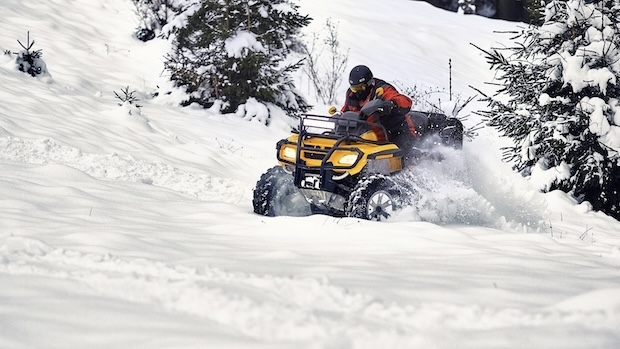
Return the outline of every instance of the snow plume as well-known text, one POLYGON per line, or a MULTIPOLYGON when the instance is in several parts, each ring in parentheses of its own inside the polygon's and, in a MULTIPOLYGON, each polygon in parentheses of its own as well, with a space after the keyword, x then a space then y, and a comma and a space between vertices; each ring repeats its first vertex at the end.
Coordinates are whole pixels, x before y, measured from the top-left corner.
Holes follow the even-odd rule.
POLYGON ((414 219, 439 224, 455 224, 478 225, 502 229, 533 231, 541 229, 544 223, 546 210, 545 203, 541 196, 523 185, 519 186, 512 176, 519 176, 508 169, 503 173, 490 171, 479 157, 474 154, 444 147, 436 154, 436 158, 425 160, 397 175, 404 182, 411 183, 413 194, 410 207, 404 209, 399 215, 401 220, 413 214, 414 219))

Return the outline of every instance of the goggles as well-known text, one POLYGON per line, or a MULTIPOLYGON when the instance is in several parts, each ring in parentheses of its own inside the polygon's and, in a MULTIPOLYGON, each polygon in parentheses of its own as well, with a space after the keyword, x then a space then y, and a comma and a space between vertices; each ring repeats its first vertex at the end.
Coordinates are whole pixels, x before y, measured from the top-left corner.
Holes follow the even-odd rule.
POLYGON ((351 85, 350 88, 351 91, 355 93, 365 91, 368 87, 367 83, 361 83, 359 84, 351 85))

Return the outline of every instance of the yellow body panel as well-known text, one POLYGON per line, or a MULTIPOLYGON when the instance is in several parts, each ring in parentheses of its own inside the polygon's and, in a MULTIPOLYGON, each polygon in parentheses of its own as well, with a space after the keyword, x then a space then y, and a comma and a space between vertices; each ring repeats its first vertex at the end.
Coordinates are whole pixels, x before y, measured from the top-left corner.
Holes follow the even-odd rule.
MULTIPOLYGON (((393 152, 400 150, 395 144, 389 143, 384 144, 359 142, 344 142, 339 145, 338 149, 333 152, 327 163, 331 163, 338 167, 350 167, 345 169, 341 169, 335 168, 334 171, 338 173, 348 172, 351 176, 360 173, 364 168, 368 162, 368 157, 378 153, 387 152, 387 154, 377 155, 373 159, 388 159, 390 171, 396 171, 402 169, 402 165, 400 157, 395 157, 393 152), (355 165, 351 169, 352 163, 340 163, 339 161, 348 156, 349 159, 359 156, 355 165)), ((313 150, 305 150, 301 152, 301 158, 304 162, 306 166, 319 168, 325 155, 329 150, 333 148, 337 140, 326 137, 309 137, 303 141, 303 146, 313 150)), ((299 134, 294 134, 287 138, 288 143, 283 145, 279 150, 279 158, 283 158, 289 160, 294 163, 295 159, 285 155, 285 148, 293 148, 287 152, 292 155, 292 150, 296 151, 299 134)), ((366 140, 373 141, 377 140, 376 134, 369 130, 360 137, 366 140)))

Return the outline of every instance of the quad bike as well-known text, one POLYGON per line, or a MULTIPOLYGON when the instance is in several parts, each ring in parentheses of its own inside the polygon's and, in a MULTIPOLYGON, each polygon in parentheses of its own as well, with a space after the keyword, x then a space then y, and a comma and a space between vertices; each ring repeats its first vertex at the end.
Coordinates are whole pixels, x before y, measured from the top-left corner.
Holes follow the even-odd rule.
MULTIPOLYGON (((407 204, 415 195, 415 191, 395 175, 407 166, 404 162, 405 151, 393 143, 379 140, 377 133, 386 134, 385 129, 380 123, 370 123, 365 119, 381 110, 383 102, 378 99, 367 103, 359 113, 349 111, 334 116, 306 115, 300 119, 299 129, 287 138, 279 141, 276 146, 279 165, 268 169, 256 183, 253 194, 253 212, 267 216, 303 216, 317 213, 340 217, 354 217, 371 220, 387 219, 396 210, 407 204)), ((449 118, 442 114, 419 112, 409 112, 419 131, 424 137, 454 148, 462 148, 463 126, 459 119, 449 118)))

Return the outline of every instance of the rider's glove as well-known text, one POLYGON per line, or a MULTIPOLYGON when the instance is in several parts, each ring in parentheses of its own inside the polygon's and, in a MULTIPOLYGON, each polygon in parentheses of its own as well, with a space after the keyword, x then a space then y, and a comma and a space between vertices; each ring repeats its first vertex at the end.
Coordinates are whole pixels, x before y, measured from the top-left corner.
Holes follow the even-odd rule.
POLYGON ((384 91, 383 87, 378 87, 375 91, 375 98, 383 99, 381 98, 383 98, 384 91))
POLYGON ((337 113, 337 108, 335 106, 331 106, 328 110, 329 115, 333 115, 337 113))
POLYGON ((395 102, 388 100, 389 101, 385 101, 382 106, 383 111, 380 113, 383 115, 388 115, 392 113, 393 111, 397 109, 397 106, 395 102))

